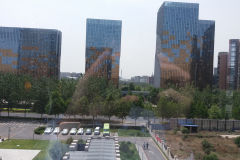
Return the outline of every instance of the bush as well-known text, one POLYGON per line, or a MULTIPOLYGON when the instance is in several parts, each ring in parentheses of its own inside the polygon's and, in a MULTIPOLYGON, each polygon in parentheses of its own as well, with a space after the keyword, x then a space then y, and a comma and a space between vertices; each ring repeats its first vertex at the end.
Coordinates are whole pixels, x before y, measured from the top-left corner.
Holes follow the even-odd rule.
POLYGON ((181 131, 183 134, 189 134, 190 133, 188 129, 189 128, 183 127, 181 131))
POLYGON ((73 139, 74 138, 70 137, 66 140, 66 144, 70 145, 72 143, 73 139))
POLYGON ((210 155, 205 155, 203 158, 203 160, 218 160, 218 158, 216 154, 211 153, 210 155))
POLYGON ((202 143, 202 148, 203 150, 206 154, 210 154, 210 152, 215 150, 213 146, 206 140, 203 140, 202 143))
POLYGON ((237 137, 234 141, 237 146, 240 147, 240 137, 237 137))
POLYGON ((45 129, 47 128, 43 126, 41 126, 39 127, 35 129, 34 128, 34 133, 38 135, 39 135, 43 134, 45 129))
POLYGON ((173 130, 173 134, 177 134, 178 128, 176 128, 173 130))
POLYGON ((183 135, 182 138, 183 141, 187 139, 188 137, 188 135, 183 135))
POLYGON ((62 144, 61 142, 57 141, 56 141, 52 143, 48 152, 49 156, 54 160, 61 160, 63 155, 68 151, 68 148, 66 144, 62 144))
POLYGON ((86 144, 86 141, 82 139, 79 139, 78 142, 78 144, 86 144))

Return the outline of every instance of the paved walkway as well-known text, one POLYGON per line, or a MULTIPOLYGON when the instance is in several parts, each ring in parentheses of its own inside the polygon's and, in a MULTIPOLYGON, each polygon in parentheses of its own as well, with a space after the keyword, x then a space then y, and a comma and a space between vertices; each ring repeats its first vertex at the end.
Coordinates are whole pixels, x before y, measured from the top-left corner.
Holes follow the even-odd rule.
MULTIPOLYGON (((148 138, 142 137, 119 137, 119 141, 130 141, 132 143, 137 144, 137 146, 143 146, 144 142, 148 142, 149 145, 148 150, 144 150, 147 160, 166 160, 163 156, 158 147, 157 147, 155 143, 152 139, 153 138, 147 137, 148 138)), ((144 157, 145 156, 140 154, 140 156, 143 156, 143 157, 144 158, 140 157, 145 160, 144 157)))
POLYGON ((0 156, 2 159, 3 160, 31 160, 41 151, 39 150, 28 150, 12 149, 0 149, 0 156))

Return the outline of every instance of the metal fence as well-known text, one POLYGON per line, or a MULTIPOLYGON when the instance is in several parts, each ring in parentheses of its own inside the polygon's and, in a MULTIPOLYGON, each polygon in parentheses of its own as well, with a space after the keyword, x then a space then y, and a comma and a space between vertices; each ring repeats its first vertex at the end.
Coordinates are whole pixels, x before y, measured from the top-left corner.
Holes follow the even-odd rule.
POLYGON ((166 124, 166 122, 163 124, 156 123, 154 124, 150 124, 150 128, 153 130, 165 130, 174 129, 179 127, 183 125, 198 125, 198 130, 203 130, 222 131, 229 131, 240 130, 240 120, 226 120, 208 119, 191 119, 175 118, 171 118, 166 124))

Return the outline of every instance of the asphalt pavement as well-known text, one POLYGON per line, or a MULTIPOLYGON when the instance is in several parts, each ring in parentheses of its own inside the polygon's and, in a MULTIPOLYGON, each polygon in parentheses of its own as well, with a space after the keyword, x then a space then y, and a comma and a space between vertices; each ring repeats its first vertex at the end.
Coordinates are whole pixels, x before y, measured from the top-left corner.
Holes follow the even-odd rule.
MULTIPOLYGON (((151 137, 145 137, 147 138, 143 137, 119 137, 119 141, 130 141, 132 143, 137 144, 137 146, 141 146, 142 147, 144 143, 147 143, 147 141, 149 145, 148 149, 144 150, 144 151, 146 155, 147 160, 166 160, 163 156, 161 152, 158 147, 152 139, 151 137)), ((141 154, 140 155, 141 157, 141 154)))

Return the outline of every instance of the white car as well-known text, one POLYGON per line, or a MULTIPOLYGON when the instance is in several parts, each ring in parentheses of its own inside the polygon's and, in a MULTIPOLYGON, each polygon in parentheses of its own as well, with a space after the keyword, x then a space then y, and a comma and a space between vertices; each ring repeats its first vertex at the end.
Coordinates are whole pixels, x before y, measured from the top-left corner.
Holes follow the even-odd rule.
POLYGON ((56 127, 53 132, 53 134, 59 134, 60 132, 60 127, 56 127))
POLYGON ((84 129, 83 128, 79 128, 79 130, 77 132, 78 135, 83 135, 84 133, 84 129))
POLYGON ((69 130, 65 128, 64 130, 63 128, 62 135, 67 135, 69 131, 69 130))
POLYGON ((44 134, 51 134, 53 132, 53 128, 51 127, 47 127, 44 132, 44 134))
POLYGON ((100 135, 100 127, 96 127, 94 131, 94 135, 100 135))
POLYGON ((70 131, 70 135, 75 135, 77 133, 77 129, 76 128, 72 128, 70 131))

